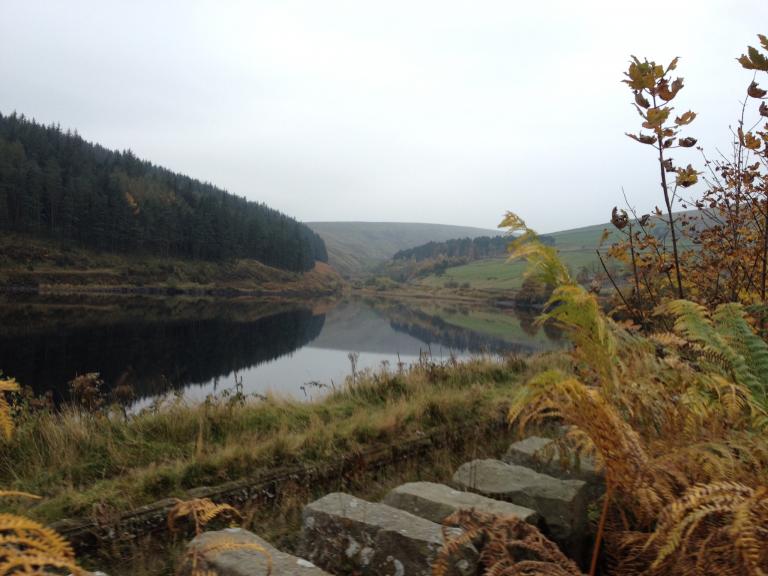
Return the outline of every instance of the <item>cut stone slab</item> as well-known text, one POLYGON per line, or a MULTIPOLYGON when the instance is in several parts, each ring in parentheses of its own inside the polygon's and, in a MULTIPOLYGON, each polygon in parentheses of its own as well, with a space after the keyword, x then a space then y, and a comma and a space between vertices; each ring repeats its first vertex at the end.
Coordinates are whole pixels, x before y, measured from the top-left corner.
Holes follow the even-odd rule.
MULTIPOLYGON (((271 558, 273 575, 290 576, 330 576, 329 574, 308 561, 291 555, 278 550, 265 540, 250 532, 239 528, 234 528, 217 531, 205 532, 199 535, 190 542, 188 549, 198 552, 198 569, 213 571, 220 576, 258 576, 267 574, 268 560, 264 554, 254 549, 242 548, 238 549, 236 545, 257 545, 265 549, 271 558), (227 545, 236 547, 229 549, 222 549, 227 545)), ((187 574, 192 567, 187 565, 187 574)))
MULTIPOLYGON (((327 571, 337 574, 359 573, 374 576, 431 576, 432 566, 443 544, 442 526, 385 504, 367 502, 345 493, 332 493, 306 506, 303 511, 303 521, 300 554, 327 571)), ((476 573, 477 553, 472 547, 467 547, 466 551, 458 556, 449 568, 449 575, 462 576, 476 573)), ((459 534, 459 529, 449 529, 459 534)))
POLYGON ((535 510, 542 516, 553 539, 557 542, 570 544, 583 538, 587 523, 587 485, 584 481, 574 479, 564 480, 540 473, 526 467, 509 464, 498 460, 485 459, 472 461, 462 465, 453 476, 453 482, 457 487, 475 492, 491 498, 503 500, 535 510))
POLYGON ((579 479, 593 485, 603 484, 602 475, 598 472, 593 458, 579 458, 576 453, 562 452, 556 441, 550 438, 532 436, 511 444, 503 458, 506 463, 528 467, 536 471, 564 479, 579 479))
POLYGON ((455 489, 442 484, 427 482, 413 482, 404 484, 390 491, 384 499, 383 503, 437 523, 442 523, 446 517, 459 510, 471 509, 503 517, 510 516, 515 516, 529 523, 537 524, 540 518, 539 514, 534 510, 508 502, 486 497, 476 493, 455 489))

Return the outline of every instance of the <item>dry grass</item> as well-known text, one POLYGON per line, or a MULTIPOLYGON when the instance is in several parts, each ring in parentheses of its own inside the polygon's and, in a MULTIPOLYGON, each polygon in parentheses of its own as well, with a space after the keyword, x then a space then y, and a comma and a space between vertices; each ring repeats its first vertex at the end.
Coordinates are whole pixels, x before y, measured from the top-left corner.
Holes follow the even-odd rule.
POLYGON ((425 362, 408 369, 358 375, 356 384, 331 394, 322 402, 304 403, 271 397, 261 401, 236 395, 215 397, 199 405, 188 405, 173 397, 125 421, 120 412, 91 412, 71 405, 58 412, 21 410, 17 417, 17 431, 12 439, 3 443, 0 458, 0 485, 32 491, 45 497, 27 511, 34 518, 50 521, 65 517, 90 516, 95 505, 120 511, 170 496, 183 497, 187 489, 254 476, 278 467, 331 461, 343 454, 389 444, 442 426, 457 427, 494 421, 519 380, 525 363, 480 359, 448 366, 425 362))

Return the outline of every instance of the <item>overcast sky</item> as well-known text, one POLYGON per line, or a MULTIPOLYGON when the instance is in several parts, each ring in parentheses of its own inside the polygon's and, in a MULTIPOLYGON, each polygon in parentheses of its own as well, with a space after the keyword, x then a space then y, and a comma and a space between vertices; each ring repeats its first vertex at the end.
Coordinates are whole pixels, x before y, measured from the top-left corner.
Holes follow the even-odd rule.
MULTIPOLYGON (((219 1, 0 0, 0 113, 17 111, 46 123, 56 122, 108 147, 133 150, 139 156, 284 211, 304 221, 333 220, 417 221, 495 227, 508 208, 544 232, 607 221, 612 206, 619 202, 622 185, 640 211, 659 203, 658 176, 651 149, 630 141, 623 133, 637 128, 639 118, 631 106, 631 94, 621 81, 630 53, 664 62, 681 55, 679 73, 687 80, 675 109, 692 108, 700 114, 688 132, 709 150, 728 145, 729 131, 751 75, 734 61, 760 32, 768 35, 768 0, 624 1, 403 1, 331 0, 219 1)), ((685 151, 680 160, 700 161, 695 152, 685 151)))

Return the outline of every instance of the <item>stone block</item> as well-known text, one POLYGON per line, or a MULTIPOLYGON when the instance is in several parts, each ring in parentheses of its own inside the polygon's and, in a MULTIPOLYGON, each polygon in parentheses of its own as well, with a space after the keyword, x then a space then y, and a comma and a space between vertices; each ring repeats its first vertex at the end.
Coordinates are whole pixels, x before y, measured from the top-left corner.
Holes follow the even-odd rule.
MULTIPOLYGON (((432 566, 443 544, 442 527, 433 522, 381 503, 371 503, 344 493, 332 493, 304 507, 300 554, 329 572, 337 574, 348 574, 357 573, 374 576, 431 576, 432 566)), ((477 552, 469 547, 454 559, 449 567, 449 574, 460 576, 474 574, 477 562, 477 552)))
MULTIPOLYGON (((204 532, 191 541, 188 550, 197 552, 198 569, 214 571, 219 576, 253 576, 266 575, 269 562, 265 554, 253 548, 248 548, 249 545, 262 547, 271 559, 273 575, 288 576, 331 576, 307 560, 282 552, 260 537, 248 531, 238 528, 204 532)), ((191 573, 191 564, 187 561, 186 574, 191 573)))
POLYGON ((504 500, 536 511, 543 517, 552 538, 559 543, 571 543, 582 540, 587 529, 587 518, 588 490, 585 481, 573 479, 565 480, 540 473, 526 467, 508 464, 498 460, 486 459, 472 461, 462 465, 453 476, 453 484, 459 488, 472 491, 490 498, 504 500))
POLYGON ((577 479, 582 480, 592 485, 602 484, 602 476, 597 470, 594 460, 590 458, 580 458, 573 452, 563 452, 554 439, 532 436, 511 444, 503 458, 506 463, 528 467, 539 472, 562 479, 577 479))
POLYGON ((442 523, 445 518, 458 510, 471 509, 499 516, 515 516, 529 523, 537 524, 540 517, 538 513, 531 509, 508 502, 486 497, 479 494, 463 490, 458 490, 442 484, 427 482, 412 482, 400 486, 390 491, 384 499, 383 503, 437 523, 442 523))

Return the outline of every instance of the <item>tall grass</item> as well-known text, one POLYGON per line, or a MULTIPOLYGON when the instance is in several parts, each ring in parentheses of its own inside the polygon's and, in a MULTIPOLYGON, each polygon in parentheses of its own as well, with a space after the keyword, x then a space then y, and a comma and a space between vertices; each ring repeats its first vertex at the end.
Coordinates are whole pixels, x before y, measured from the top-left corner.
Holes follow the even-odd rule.
POLYGON ((57 410, 32 411, 21 406, 16 418, 17 430, 13 438, 0 446, 0 485, 27 489, 45 497, 26 513, 45 521, 90 514, 94 503, 121 510, 166 497, 179 495, 196 486, 211 485, 254 475, 283 466, 325 462, 343 454, 393 442, 442 426, 482 425, 497 417, 526 368, 525 361, 481 358, 466 362, 441 364, 425 360, 407 369, 357 373, 356 380, 318 402, 307 403, 271 396, 260 400, 237 393, 208 398, 204 403, 192 405, 173 397, 126 419, 118 410, 90 412, 72 404, 57 410))

